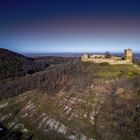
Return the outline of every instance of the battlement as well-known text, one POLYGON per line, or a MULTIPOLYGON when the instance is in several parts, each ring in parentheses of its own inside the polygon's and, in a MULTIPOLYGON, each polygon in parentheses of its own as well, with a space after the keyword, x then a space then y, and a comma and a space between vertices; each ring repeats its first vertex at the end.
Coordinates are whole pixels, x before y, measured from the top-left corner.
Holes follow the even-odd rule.
POLYGON ((85 54, 81 57, 81 61, 86 62, 102 63, 106 62, 113 65, 116 64, 132 64, 132 59, 133 55, 132 54, 132 50, 130 49, 125 49, 124 52, 124 56, 120 57, 118 57, 112 56, 108 57, 105 55, 97 55, 95 54, 91 55, 85 54))

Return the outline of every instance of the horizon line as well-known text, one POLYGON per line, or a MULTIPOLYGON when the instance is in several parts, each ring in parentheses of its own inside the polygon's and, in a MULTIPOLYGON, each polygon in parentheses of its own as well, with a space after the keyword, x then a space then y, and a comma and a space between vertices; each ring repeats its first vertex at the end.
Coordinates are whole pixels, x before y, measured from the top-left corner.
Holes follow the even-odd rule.
MULTIPOLYGON (((68 51, 70 52, 62 52, 64 51, 60 52, 20 52, 20 51, 17 53, 30 54, 45 54, 50 53, 48 54, 54 53, 58 53, 56 54, 63 53, 104 53, 108 52, 113 53, 125 53, 121 51, 99 51, 85 52, 87 51, 83 52, 85 51, 73 52, 68 51)), ((140 53, 140 51, 133 51, 133 53, 140 53)))

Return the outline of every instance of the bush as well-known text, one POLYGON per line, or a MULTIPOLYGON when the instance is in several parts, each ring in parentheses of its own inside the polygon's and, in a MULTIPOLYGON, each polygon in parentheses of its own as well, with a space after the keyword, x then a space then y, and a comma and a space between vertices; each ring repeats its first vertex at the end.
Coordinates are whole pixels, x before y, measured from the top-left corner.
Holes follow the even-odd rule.
POLYGON ((106 52, 105 54, 105 58, 109 59, 110 58, 113 56, 109 53, 111 52, 106 52))
POLYGON ((103 62, 98 65, 102 66, 107 66, 111 65, 107 62, 103 62))
POLYGON ((21 62, 14 58, 9 59, 7 58, 3 59, 0 59, 0 78, 3 78, 15 75, 17 73, 19 73, 23 71, 22 69, 22 65, 21 62))
POLYGON ((134 59, 133 62, 135 64, 139 66, 140 66, 140 60, 138 59, 134 59))

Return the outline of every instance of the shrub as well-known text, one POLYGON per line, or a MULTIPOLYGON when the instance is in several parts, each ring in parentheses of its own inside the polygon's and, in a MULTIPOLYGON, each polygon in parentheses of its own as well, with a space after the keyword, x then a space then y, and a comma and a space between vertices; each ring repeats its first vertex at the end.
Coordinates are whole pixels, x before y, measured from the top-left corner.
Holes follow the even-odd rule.
POLYGON ((102 66, 109 66, 109 63, 107 62, 103 62, 98 65, 102 66))
POLYGON ((105 54, 105 58, 111 58, 112 54, 111 56, 110 52, 107 51, 105 54))

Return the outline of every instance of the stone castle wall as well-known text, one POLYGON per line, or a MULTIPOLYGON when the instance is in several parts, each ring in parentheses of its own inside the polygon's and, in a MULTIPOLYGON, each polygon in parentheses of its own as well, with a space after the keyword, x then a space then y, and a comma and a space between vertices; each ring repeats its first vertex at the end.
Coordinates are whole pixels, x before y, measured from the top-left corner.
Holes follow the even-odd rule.
POLYGON ((111 58, 106 58, 105 55, 90 55, 84 54, 81 59, 81 61, 86 62, 102 63, 106 62, 113 65, 116 64, 132 64, 132 50, 130 49, 126 49, 124 52, 124 58, 122 57, 116 57, 112 56, 111 58))

